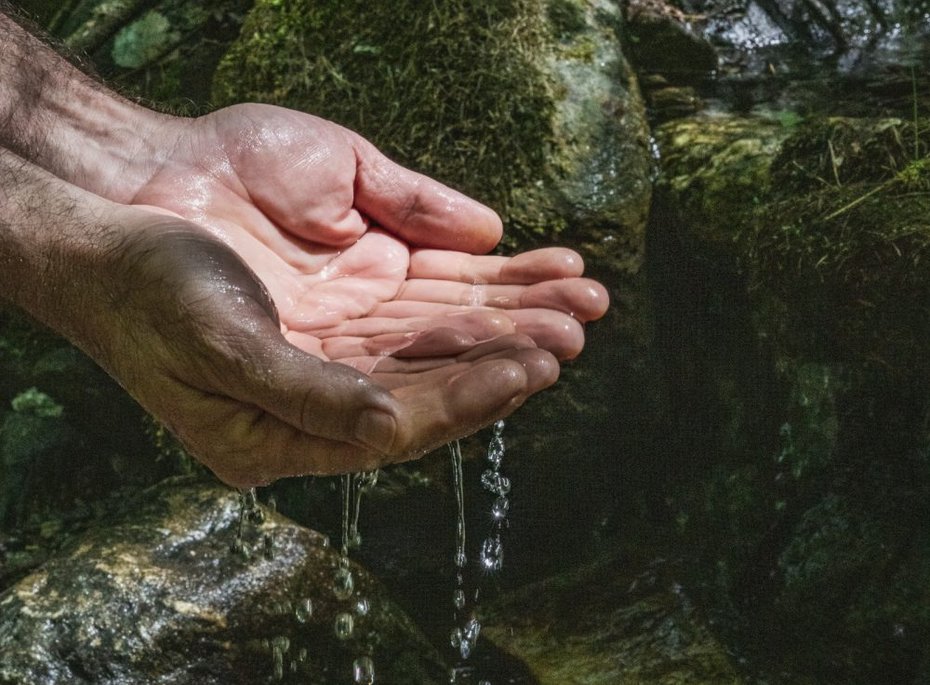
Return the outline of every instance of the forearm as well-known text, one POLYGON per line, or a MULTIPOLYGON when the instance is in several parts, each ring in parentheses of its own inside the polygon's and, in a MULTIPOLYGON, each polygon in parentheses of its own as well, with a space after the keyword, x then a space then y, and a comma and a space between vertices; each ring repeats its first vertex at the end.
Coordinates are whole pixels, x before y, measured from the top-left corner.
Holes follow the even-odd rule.
POLYGON ((0 145, 67 181, 115 201, 128 202, 161 157, 161 151, 153 148, 154 133, 166 118, 119 97, 91 79, 17 24, 7 14, 0 13, 0 145))
POLYGON ((110 203, 70 185, 9 151, 0 148, 0 300, 12 303, 71 339, 85 341, 94 325, 86 299, 102 297, 101 281, 96 274, 109 229, 103 215, 110 203))

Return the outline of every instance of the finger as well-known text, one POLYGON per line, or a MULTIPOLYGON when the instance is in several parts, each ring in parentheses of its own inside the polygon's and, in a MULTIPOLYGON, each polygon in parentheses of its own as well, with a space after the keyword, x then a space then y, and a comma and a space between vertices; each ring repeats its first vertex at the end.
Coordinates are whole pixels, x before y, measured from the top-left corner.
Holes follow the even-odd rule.
POLYGON ((552 356, 540 349, 515 351, 511 358, 490 360, 467 366, 461 373, 451 373, 428 382, 400 387, 393 391, 405 410, 399 418, 396 438, 389 451, 397 461, 413 458, 452 440, 466 436, 483 426, 508 415, 524 402, 528 396, 554 382, 558 374, 558 364, 552 356))
POLYGON ((322 341, 323 352, 331 359, 338 360, 347 357, 371 356, 376 357, 430 357, 456 355, 473 347, 476 341, 473 337, 464 332, 448 328, 437 328, 430 330, 400 334, 387 334, 370 338, 348 337, 328 338, 322 341))
POLYGON ((312 335, 320 339, 343 336, 352 337, 373 337, 379 335, 394 333, 401 334, 428 330, 439 327, 456 329, 468 334, 477 340, 484 340, 512 333, 515 328, 510 318, 499 312, 489 309, 477 309, 471 308, 437 316, 418 316, 379 317, 371 316, 345 321, 331 327, 313 330, 312 335))
POLYGON ((280 478, 307 475, 330 475, 371 470, 385 464, 386 458, 379 452, 348 443, 309 434, 254 405, 244 405, 234 400, 203 394, 193 398, 185 393, 183 404, 190 409, 181 422, 171 427, 186 449, 227 484, 239 488, 264 486, 280 478))
POLYGON ((529 285, 485 285, 426 279, 406 280, 395 299, 473 306, 485 306, 507 310, 531 308, 547 308, 563 312, 583 322, 599 318, 605 313, 608 299, 606 291, 597 281, 581 278, 546 281, 529 285))
MULTIPOLYGON (((537 346, 550 352, 560 359, 572 359, 580 353, 584 344, 584 330, 580 323, 568 314, 550 309, 508 309, 505 314, 514 322, 515 330, 531 337, 537 346)), ((469 308, 457 305, 429 302, 396 301, 380 304, 373 313, 377 316, 389 316, 393 314, 415 316, 438 316, 462 311, 469 308)))
POLYGON ((563 248, 546 248, 522 253, 513 257, 474 255, 455 251, 422 249, 412 251, 408 278, 447 280, 471 284, 530 284, 542 281, 582 276, 584 267, 583 260, 576 252, 563 248))
POLYGON ((499 241, 502 234, 501 220, 493 210, 430 178, 402 167, 391 161, 365 139, 356 136, 354 140, 357 160, 355 195, 355 206, 383 227, 398 235, 415 246, 458 250, 471 253, 488 253, 499 241))
MULTIPOLYGON (((536 349, 536 345, 527 335, 512 334, 477 344, 457 355, 401 358, 395 356, 383 358, 371 372, 381 385, 382 378, 405 375, 411 377, 402 385, 408 385, 416 381, 416 375, 437 369, 459 364, 469 364, 488 359, 499 358, 523 349, 536 349)), ((397 383, 391 383, 390 387, 396 387, 397 383)))

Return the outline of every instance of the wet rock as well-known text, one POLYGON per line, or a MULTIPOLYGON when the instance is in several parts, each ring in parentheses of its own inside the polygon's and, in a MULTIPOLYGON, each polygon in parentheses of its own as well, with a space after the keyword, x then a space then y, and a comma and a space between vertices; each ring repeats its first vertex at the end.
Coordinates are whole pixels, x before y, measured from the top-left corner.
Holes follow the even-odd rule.
POLYGON ((715 639, 679 584, 675 582, 669 561, 659 559, 638 572, 630 559, 617 558, 584 567, 521 589, 505 597, 488 610, 481 637, 512 657, 523 661, 540 685, 643 683, 662 685, 701 683, 709 685, 737 685, 743 682, 722 645, 715 639))
POLYGON ((622 17, 615 3, 599 0, 506 0, 480 6, 446 1, 426 5, 410 0, 385 6, 364 2, 299 3, 286 5, 268 0, 256 3, 239 40, 227 56, 215 78, 214 91, 217 103, 256 100, 298 108, 338 121, 366 135, 397 160, 436 177, 488 203, 503 214, 511 242, 563 241, 572 244, 603 244, 626 271, 636 271, 641 260, 644 224, 650 196, 648 133, 636 79, 619 47, 622 17))
POLYGON ((678 87, 668 86, 649 90, 647 97, 651 113, 656 121, 665 121, 694 114, 703 108, 703 103, 694 88, 688 87, 678 87))
POLYGON ((102 683, 263 683, 271 681, 278 661, 282 682, 336 683, 350 680, 353 659, 371 653, 380 682, 439 683, 445 671, 431 648, 373 578, 354 565, 356 595, 370 600, 368 614, 353 613, 354 634, 342 642, 333 633, 337 613, 354 611, 350 602, 337 600, 331 588, 338 559, 320 535, 265 511, 263 524, 247 524, 244 540, 252 558, 230 552, 239 516, 238 495, 219 486, 174 481, 147 492, 118 516, 88 532, 67 553, 53 559, 0 595, 0 682, 31 684, 88 681, 102 683), (272 553, 266 554, 265 536, 273 538, 272 553))
POLYGON ((632 0, 626 4, 626 15, 630 37, 630 55, 640 74, 660 74, 676 84, 692 84, 705 80, 717 67, 717 55, 713 45, 696 31, 691 22, 702 17, 687 14, 673 5, 662 0, 632 0))

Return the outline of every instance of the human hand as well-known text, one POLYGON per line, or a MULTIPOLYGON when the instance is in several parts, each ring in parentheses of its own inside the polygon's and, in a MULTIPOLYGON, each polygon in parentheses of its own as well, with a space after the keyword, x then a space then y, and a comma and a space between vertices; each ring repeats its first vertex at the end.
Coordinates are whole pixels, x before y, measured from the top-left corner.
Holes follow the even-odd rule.
POLYGON ((528 395, 554 382, 559 368, 554 358, 523 336, 505 333, 508 322, 488 317, 482 325, 496 337, 486 342, 464 341, 457 332, 447 339, 425 337, 426 350, 417 351, 416 341, 405 361, 371 377, 342 364, 329 362, 295 348, 284 339, 271 302, 261 283, 234 252, 191 223, 133 208, 120 208, 107 214, 107 227, 96 236, 92 267, 73 271, 68 287, 83 300, 66 327, 69 333, 145 407, 181 439, 182 443, 225 482, 240 487, 265 483, 283 476, 365 470, 415 456, 512 412, 528 395), (414 362, 423 351, 430 363, 419 369, 414 362))
MULTIPOLYGON (((131 203, 154 206, 198 223, 235 250, 259 276, 271 293, 288 340, 314 354, 321 353, 312 331, 332 330, 345 320, 382 313, 373 309, 388 300, 407 300, 412 287, 419 289, 411 299, 433 301, 433 307, 394 305, 388 309, 391 319, 402 313, 415 319, 379 332, 366 323, 368 336, 426 326, 432 314, 488 304, 504 309, 519 331, 561 358, 574 357, 584 344, 581 323, 599 317, 607 306, 606 292, 598 283, 579 278, 584 267, 579 256, 567 250, 538 251, 518 258, 513 264, 497 256, 473 260, 467 255, 421 250, 410 263, 407 245, 472 253, 489 251, 501 238, 501 222, 492 210, 433 180, 394 164, 357 134, 317 117, 277 107, 250 104, 231 107, 195 120, 167 118, 149 135, 149 143, 162 151, 143 173, 125 173, 126 187, 113 187, 110 194, 131 197, 131 203), (496 284, 518 284, 524 300, 515 299, 513 289, 502 291, 496 284), (432 292, 434 284, 420 279, 456 282, 432 292), (397 293, 406 278, 419 280, 397 293)), ((483 335, 480 317, 458 317, 445 322, 478 339, 483 335)))

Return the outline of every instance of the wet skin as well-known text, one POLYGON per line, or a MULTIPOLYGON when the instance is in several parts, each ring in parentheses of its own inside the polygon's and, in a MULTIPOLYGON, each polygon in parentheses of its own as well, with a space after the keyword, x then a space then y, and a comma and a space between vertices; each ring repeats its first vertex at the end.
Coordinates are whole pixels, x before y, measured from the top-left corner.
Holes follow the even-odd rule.
POLYGON ((82 226, 71 241, 55 238, 51 248, 64 265, 60 302, 39 317, 70 335, 223 481, 238 487, 263 484, 284 476, 359 471, 414 457, 503 417, 558 378, 559 360, 576 356, 584 344, 583 322, 600 317, 608 306, 605 288, 581 275, 584 266, 578 254, 566 249, 537 250, 511 258, 482 255, 499 241, 502 225, 493 211, 435 181, 393 164, 360 136, 316 117, 265 105, 239 105, 193 120, 142 113, 139 154, 123 156, 119 174, 78 176, 94 187, 82 190, 42 178, 42 192, 73 198, 69 216, 80 214, 82 226))

